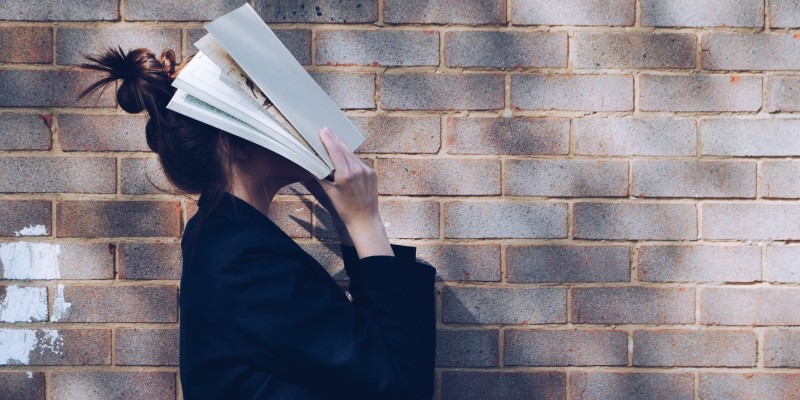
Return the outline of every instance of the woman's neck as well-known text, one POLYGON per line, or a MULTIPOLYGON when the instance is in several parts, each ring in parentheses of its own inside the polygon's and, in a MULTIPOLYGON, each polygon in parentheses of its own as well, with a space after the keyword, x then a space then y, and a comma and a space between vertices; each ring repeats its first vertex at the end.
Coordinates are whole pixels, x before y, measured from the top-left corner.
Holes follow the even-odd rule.
POLYGON ((268 215, 270 205, 274 197, 281 188, 292 182, 286 182, 269 179, 248 179, 249 177, 233 173, 230 190, 231 194, 245 201, 265 215, 268 215))

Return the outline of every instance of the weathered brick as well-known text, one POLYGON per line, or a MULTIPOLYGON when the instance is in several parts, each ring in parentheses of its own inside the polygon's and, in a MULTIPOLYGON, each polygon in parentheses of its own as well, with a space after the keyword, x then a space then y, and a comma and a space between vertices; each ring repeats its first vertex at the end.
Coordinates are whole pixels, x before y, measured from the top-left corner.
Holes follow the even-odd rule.
POLYGON ((162 194, 177 190, 166 177, 159 161, 157 157, 149 157, 145 158, 122 158, 120 167, 121 191, 124 194, 162 194))
POLYGON ((112 26, 100 28, 59 28, 57 32, 57 47, 56 60, 58 64, 72 65, 87 62, 82 56, 83 53, 94 55, 102 54, 106 49, 121 46, 125 52, 137 48, 148 48, 159 58, 162 51, 168 49, 174 50, 179 61, 181 57, 181 30, 176 28, 135 28, 112 26))
POLYGON ((508 274, 507 278, 509 282, 532 283, 567 282, 624 282, 630 280, 630 249, 626 246, 568 246, 546 245, 527 246, 521 245, 511 245, 506 248, 506 262, 508 274))
POLYGON ((147 120, 146 115, 87 115, 70 114, 58 116, 59 126, 58 140, 63 151, 151 151, 146 142, 145 127, 147 120))
POLYGON ((707 239, 731 239, 754 240, 764 239, 771 240, 791 240, 800 237, 800 207, 795 204, 736 203, 705 203, 703 207, 702 236, 707 239))
POLYGON ((562 372, 498 372, 458 370, 454 371, 441 371, 441 400, 470 399, 478 399, 528 400, 532 398, 538 399, 561 400, 566 399, 565 388, 566 375, 562 372))
POLYGON ((51 146, 51 137, 50 130, 48 126, 52 117, 50 114, 0 114, 0 150, 50 150, 51 146))
POLYGON ((39 232, 42 229, 36 229, 36 235, 52 235, 52 202, 43 200, 0 200, 0 236, 17 236, 26 235, 26 228, 35 228, 44 227, 44 233, 39 232))
POLYGON ((763 197, 770 198, 790 198, 795 199, 800 198, 800 183, 795 178, 800 175, 800 162, 796 161, 765 161, 761 166, 761 173, 760 177, 761 181, 759 194, 763 197))
POLYGON ((93 400, 140 398, 155 400, 170 400, 176 398, 176 372, 127 372, 117 371, 111 372, 89 371, 71 371, 69 372, 53 372, 49 380, 51 399, 56 400, 76 399, 93 400))
POLYGON ((696 38, 694 34, 672 33, 621 32, 576 32, 574 36, 574 66, 578 68, 644 68, 648 69, 663 68, 695 68, 696 38))
POLYGON ((444 36, 445 43, 444 54, 446 64, 451 67, 483 67, 506 68, 530 67, 543 68, 567 67, 567 32, 513 32, 491 31, 447 31, 444 36))
POLYGON ((749 119, 716 118, 700 120, 700 129, 703 155, 728 156, 787 156, 800 155, 800 119, 749 119))
MULTIPOLYGON (((424 201, 405 201, 389 200, 379 202, 379 210, 389 238, 439 238, 439 203, 424 201)), ((314 215, 316 224, 313 237, 325 239, 336 238, 336 232, 329 215, 323 208, 319 207, 314 215)))
POLYGON ((412 153, 416 154, 429 153, 437 153, 441 145, 441 123, 438 117, 425 116, 415 117, 397 117, 380 115, 378 116, 349 116, 350 120, 367 136, 364 142, 356 151, 360 153, 412 153))
POLYGON ((693 323, 695 319, 694 314, 694 290, 685 288, 619 287, 604 287, 600 288, 572 288, 572 322, 579 323, 614 324, 670 324, 693 323))
POLYGON ((800 27, 800 9, 798 9, 796 0, 771 0, 767 2, 768 6, 770 25, 773 28, 795 28, 800 27))
POLYGON ((417 245, 417 258, 435 267, 439 276, 446 281, 490 281, 499 282, 501 278, 500 268, 501 262, 500 246, 496 244, 465 245, 448 244, 446 245, 417 245))
POLYGON ((0 244, 0 258, 0 279, 112 279, 114 268, 113 244, 97 243, 57 243, 17 241, 0 244))
POLYGON ((543 324, 562 323, 566 322, 566 290, 561 288, 522 288, 458 287, 444 286, 442 290, 442 319, 443 323, 468 324, 543 324), (515 307, 508 307, 513 303, 515 307))
POLYGON ((180 245, 176 243, 121 243, 117 249, 119 253, 119 276, 123 279, 161 279, 176 280, 180 279, 181 273, 182 257, 180 245))
POLYGON ((632 195, 638 197, 668 197, 723 198, 727 197, 744 198, 754 198, 756 194, 756 163, 751 161, 632 161, 632 195))
POLYGON ((575 203, 574 208, 574 237, 585 239, 659 240, 690 240, 697 239, 697 210, 694 204, 634 203, 575 203))
POLYGON ((53 33, 52 27, 29 26, 0 27, 0 48, 6 49, 0 55, 0 63, 52 63, 53 33))
POLYGON ((51 320, 55 322, 177 322, 177 286, 129 286, 64 286, 62 302, 66 305, 63 310, 55 311, 51 320))
POLYGON ((397 66, 439 65, 439 35, 438 31, 406 30, 326 30, 317 32, 317 42, 316 61, 317 65, 352 65, 397 66))
POLYGON ((793 112, 800 111, 800 78, 789 76, 768 76, 765 83, 767 92, 766 99, 767 112, 793 112))
POLYGON ((375 98, 375 74, 369 73, 349 73, 327 72, 313 72, 309 74, 339 107, 345 109, 372 109, 376 107, 375 98))
POLYGON ((266 22, 301 22, 324 23, 368 23, 377 21, 377 0, 292 0, 276 2, 267 0, 256 0, 254 8, 266 22))
POLYGON ((674 245, 646 245, 638 249, 638 261, 636 267, 640 281, 663 282, 752 282, 761 280, 761 263, 760 248, 756 246, 718 245, 674 245))
POLYGON ((574 140, 574 150, 576 154, 585 155, 608 156, 695 156, 697 151, 697 135, 693 120, 688 118, 603 118, 591 117, 574 119, 572 123, 574 140))
POLYGON ((709 0, 701 2, 690 0, 674 0, 667 2, 656 0, 642 0, 642 25, 650 26, 671 27, 762 27, 764 23, 764 2, 760 0, 709 0))
POLYGON ((703 35, 702 50, 703 69, 712 70, 800 70, 800 41, 791 34, 739 34, 717 33, 703 35))
POLYGON ((506 329, 504 335, 504 345, 503 354, 504 366, 583 366, 606 365, 627 365, 628 337, 627 332, 619 330, 554 330, 506 329))
POLYGON ((80 193, 116 193, 116 159, 111 157, 0 157, 0 192, 11 193, 61 193, 65 192, 80 193))
POLYGON ((441 367, 498 367, 498 343, 499 331, 495 329, 436 329, 436 366, 441 367))
POLYGON ((3 389, 5 393, 0 393, 0 399, 5 400, 23 399, 30 400, 45 400, 45 376, 44 372, 15 372, 5 371, 0 373, 0 385, 3 389))
POLYGON ((149 20, 172 21, 192 21, 213 20, 240 6, 242 2, 235 0, 215 0, 205 1, 200 4, 185 2, 171 2, 167 0, 127 0, 125 3, 125 19, 129 21, 149 20))
POLYGON ((567 154, 569 150, 569 119, 519 117, 513 118, 483 118, 461 117, 446 117, 447 152, 453 154, 500 154, 523 155, 556 154, 567 154))
POLYGON ((693 400, 694 374, 690 372, 678 373, 611 372, 575 372, 570 375, 570 390, 574 400, 589 400, 614 399, 623 400, 656 399, 693 400))
POLYGON ((504 79, 502 74, 495 73, 467 74, 453 75, 443 74, 405 73, 382 74, 381 104, 384 109, 395 110, 457 110, 466 109, 475 110, 500 109, 504 107, 504 79))
POLYGON ((76 2, 61 0, 46 0, 34 2, 17 2, 11 1, 3 2, 3 6, 0 10, 0 20, 56 21, 68 21, 119 20, 119 6, 117 0, 91 0, 76 2))
MULTIPOLYGON (((311 30, 307 29, 272 29, 273 32, 301 65, 311 65, 311 30)), ((187 29, 188 43, 187 56, 196 54, 198 50, 192 45, 208 32, 203 28, 196 29, 187 29)))
POLYGON ((23 322, 45 322, 48 318, 48 288, 37 286, 4 285, 0 284, 0 322, 14 323, 23 322))
POLYGON ((78 101, 78 94, 91 84, 101 78, 101 74, 93 72, 81 71, 49 70, 0 70, 0 90, 3 94, 0 98, 0 107, 112 107, 116 105, 114 98, 114 90, 106 90, 102 96, 94 95, 88 96, 78 101))
POLYGON ((506 20, 506 2, 501 0, 384 0, 383 21, 390 24, 409 23, 434 24, 466 24, 470 25, 491 24, 504 24, 506 20))
POLYGON ((521 110, 553 110, 576 111, 629 111, 633 109, 633 79, 631 75, 585 75, 563 74, 552 75, 534 74, 516 74, 511 76, 511 101, 513 108, 521 110))
POLYGON ((180 220, 181 212, 180 203, 176 201, 58 201, 56 214, 57 226, 57 237, 73 237, 168 236, 175 237, 180 235, 180 220))
POLYGON ((785 399, 800 398, 800 373, 722 373, 702 372, 699 376, 699 397, 705 400, 752 399, 785 399))
POLYGON ((115 332, 115 365, 151 365, 155 366, 172 365, 178 365, 179 359, 179 329, 120 329, 115 332))
POLYGON ((8 343, 8 346, 15 346, 11 352, 4 352, 4 356, 0 360, 0 365, 109 365, 111 361, 111 329, 0 329, 0 343, 8 343))
POLYGON ((562 238, 567 236, 567 203, 534 203, 527 201, 496 201, 494 202, 449 202, 444 204, 444 229, 446 238, 562 238))
POLYGON ((787 329, 768 329, 764 335, 764 362, 766 367, 782 367, 795 368, 800 367, 800 331, 787 329))
POLYGON ((349 279, 343 267, 343 263, 341 257, 340 245, 333 243, 327 242, 325 243, 301 243, 300 247, 319 262, 334 279, 341 281, 348 281, 349 279))
POLYGON ((505 162, 503 177, 506 195, 517 196, 575 197, 622 197, 628 195, 628 162, 624 161, 564 160, 509 160, 505 162))
POLYGON ((765 267, 763 280, 769 282, 777 282, 800 283, 800 246, 766 246, 765 267))
POLYGON ((607 25, 630 26, 634 24, 635 14, 635 3, 631 0, 604 0, 589 2, 578 0, 567 0, 555 3, 544 0, 512 0, 512 21, 518 25, 607 25))
POLYGON ((797 305, 800 300, 800 288, 792 287, 761 287, 755 288, 717 287, 709 287, 701 290, 701 320, 702 324, 721 325, 800 325, 800 315, 797 311, 797 305))
POLYGON ((673 367, 682 366, 705 367, 738 367, 755 366, 756 358, 756 338, 753 332, 748 331, 678 330, 659 330, 651 331, 644 330, 634 332, 633 341, 633 366, 656 366, 673 367))
POLYGON ((639 104, 640 109, 644 111, 676 111, 699 112, 742 111, 758 111, 762 104, 761 94, 762 86, 762 79, 758 76, 710 75, 709 74, 680 76, 676 75, 659 75, 643 74, 640 79, 639 104))
POLYGON ((389 158, 380 158, 377 164, 379 174, 378 185, 379 194, 398 195, 499 195, 501 191, 501 164, 499 160, 429 159, 389 158))
POLYGON ((311 202, 299 201, 276 201, 271 204, 268 217, 276 223, 284 232, 291 237, 311 237, 311 202))

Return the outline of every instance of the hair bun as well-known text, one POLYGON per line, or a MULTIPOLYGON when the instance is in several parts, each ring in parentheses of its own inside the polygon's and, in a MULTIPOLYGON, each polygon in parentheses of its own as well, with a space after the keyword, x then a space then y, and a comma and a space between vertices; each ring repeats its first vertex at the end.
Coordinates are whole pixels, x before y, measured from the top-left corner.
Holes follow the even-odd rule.
POLYGON ((176 56, 174 50, 168 49, 162 52, 160 59, 163 66, 169 75, 171 80, 173 79, 172 76, 175 72, 176 66, 176 56))

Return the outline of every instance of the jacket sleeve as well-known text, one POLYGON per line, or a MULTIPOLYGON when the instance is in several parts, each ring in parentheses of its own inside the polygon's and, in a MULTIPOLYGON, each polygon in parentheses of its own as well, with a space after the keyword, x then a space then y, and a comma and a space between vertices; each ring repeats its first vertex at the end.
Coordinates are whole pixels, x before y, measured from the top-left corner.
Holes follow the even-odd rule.
POLYGON ((230 343, 278 378, 291 383, 340 394, 374 398, 409 399, 430 399, 433 393, 435 338, 434 268, 403 257, 373 256, 355 261, 360 288, 351 303, 336 285, 314 278, 302 261, 265 247, 253 246, 243 250, 234 257, 235 261, 222 269, 218 289, 223 309, 230 327, 230 343))

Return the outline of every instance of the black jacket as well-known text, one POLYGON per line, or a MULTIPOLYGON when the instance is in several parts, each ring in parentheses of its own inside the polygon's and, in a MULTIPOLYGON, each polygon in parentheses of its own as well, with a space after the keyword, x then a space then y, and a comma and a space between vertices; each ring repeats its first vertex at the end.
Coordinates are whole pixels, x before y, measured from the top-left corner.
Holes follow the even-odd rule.
MULTIPOLYGON (((351 302, 328 272, 268 218, 243 200, 227 193, 199 228, 195 217, 188 221, 184 234, 180 305, 180 375, 185 399, 430 399, 433 393, 435 337, 434 267, 415 262, 415 247, 392 245, 396 256, 373 256, 358 260, 354 247, 342 246, 345 269, 350 279, 351 302), (190 246, 185 238, 197 233, 195 246, 190 246)), ((199 208, 208 207, 200 196, 199 208)))

